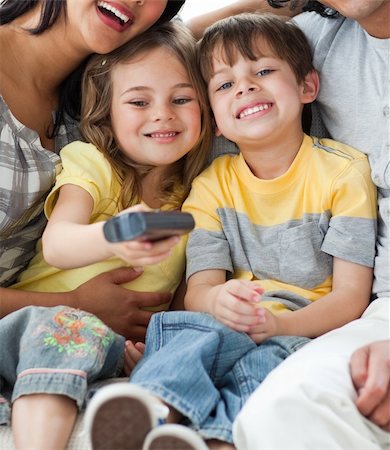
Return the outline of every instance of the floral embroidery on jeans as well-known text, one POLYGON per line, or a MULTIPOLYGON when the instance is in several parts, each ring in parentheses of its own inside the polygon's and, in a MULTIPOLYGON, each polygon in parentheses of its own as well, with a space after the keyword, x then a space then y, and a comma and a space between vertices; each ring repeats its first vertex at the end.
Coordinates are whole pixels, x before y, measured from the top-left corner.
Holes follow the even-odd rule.
POLYGON ((54 323, 43 330, 43 339, 44 345, 57 348, 59 353, 64 353, 78 357, 83 357, 89 354, 99 354, 102 348, 106 348, 112 344, 114 340, 114 333, 99 319, 95 316, 79 310, 68 308, 57 313, 54 317, 54 323))

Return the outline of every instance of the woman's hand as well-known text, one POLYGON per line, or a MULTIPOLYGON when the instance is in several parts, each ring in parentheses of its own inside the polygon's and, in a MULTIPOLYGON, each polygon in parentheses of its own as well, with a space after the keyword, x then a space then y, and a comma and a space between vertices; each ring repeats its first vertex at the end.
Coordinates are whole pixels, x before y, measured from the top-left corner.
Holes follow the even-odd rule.
POLYGON ((171 297, 171 293, 139 292, 133 291, 123 288, 121 284, 129 282, 141 275, 143 271, 127 268, 120 268, 101 274, 86 282, 70 293, 71 297, 71 305, 94 314, 117 333, 127 338, 136 341, 144 341, 146 333, 146 329, 153 312, 142 310, 146 307, 157 307, 170 301, 171 297))

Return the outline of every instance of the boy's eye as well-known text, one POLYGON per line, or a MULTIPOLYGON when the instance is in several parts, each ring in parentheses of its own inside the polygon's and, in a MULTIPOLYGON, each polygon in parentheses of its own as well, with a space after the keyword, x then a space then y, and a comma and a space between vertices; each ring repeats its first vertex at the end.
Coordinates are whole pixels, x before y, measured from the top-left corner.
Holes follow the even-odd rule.
POLYGON ((231 82, 226 82, 224 83, 217 88, 217 91, 220 91, 228 89, 231 87, 232 87, 233 83, 231 82))
POLYGON ((271 69, 263 69, 259 71, 256 74, 260 76, 264 76, 269 74, 273 72, 273 70, 271 69))

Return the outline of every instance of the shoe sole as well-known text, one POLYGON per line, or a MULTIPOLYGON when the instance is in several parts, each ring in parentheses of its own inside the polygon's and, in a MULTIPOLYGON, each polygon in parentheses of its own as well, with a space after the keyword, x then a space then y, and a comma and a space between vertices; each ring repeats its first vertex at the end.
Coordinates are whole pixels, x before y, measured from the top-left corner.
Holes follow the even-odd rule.
POLYGON ((141 450, 146 436, 152 428, 150 414, 143 402, 135 398, 123 396, 108 400, 101 405, 96 412, 94 421, 91 430, 91 441, 93 450, 141 450))

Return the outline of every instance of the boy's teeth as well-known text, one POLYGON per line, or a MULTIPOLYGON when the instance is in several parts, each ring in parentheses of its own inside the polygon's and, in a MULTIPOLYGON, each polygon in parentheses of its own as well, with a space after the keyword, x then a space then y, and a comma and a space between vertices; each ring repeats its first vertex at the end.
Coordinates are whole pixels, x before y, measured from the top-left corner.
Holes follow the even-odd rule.
POLYGON ((103 1, 99 1, 101 2, 98 2, 98 6, 107 10, 114 14, 117 17, 125 23, 127 23, 130 19, 129 17, 122 13, 117 10, 116 8, 109 4, 103 1))
POLYGON ((264 105, 260 105, 250 108, 246 109, 239 114, 239 118, 242 118, 250 115, 263 110, 267 110, 270 107, 269 104, 262 104, 264 105))

